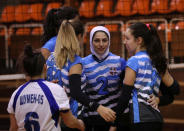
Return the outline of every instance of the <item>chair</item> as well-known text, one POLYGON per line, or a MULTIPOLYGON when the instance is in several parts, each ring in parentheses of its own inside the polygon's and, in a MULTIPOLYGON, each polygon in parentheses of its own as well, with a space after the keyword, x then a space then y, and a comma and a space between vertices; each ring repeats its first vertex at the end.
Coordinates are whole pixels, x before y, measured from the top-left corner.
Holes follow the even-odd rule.
POLYGON ((178 8, 176 8, 178 12, 179 12, 183 13, 184 11, 184 0, 176 0, 176 7, 178 8))
POLYGON ((32 29, 31 35, 42 35, 43 33, 43 29, 40 27, 36 27, 32 29))
POLYGON ((175 28, 175 30, 183 30, 184 28, 184 21, 179 21, 181 22, 176 23, 175 28))
POLYGON ((84 1, 82 2, 80 7, 79 10, 80 16, 88 18, 93 18, 94 17, 94 13, 95 1, 93 0, 89 0, 91 1, 84 1))
POLYGON ((43 4, 41 3, 37 3, 35 4, 31 4, 30 7, 31 19, 36 21, 40 21, 44 19, 44 17, 42 13, 43 9, 43 4))
POLYGON ((119 25, 117 24, 113 24, 109 25, 105 25, 106 29, 107 27, 109 31, 112 32, 117 32, 119 29, 119 25))
POLYGON ((9 6, 9 5, 5 7, 4 8, 1 15, 1 22, 7 23, 12 22, 16 21, 15 20, 15 6, 9 6))
POLYGON ((30 20, 31 16, 29 10, 30 6, 28 4, 24 4, 22 5, 17 5, 15 9, 15 21, 18 22, 24 22, 30 20))
POLYGON ((171 11, 169 8, 169 3, 168 2, 170 1, 166 0, 153 0, 151 7, 151 12, 153 13, 157 12, 158 13, 164 14, 172 12, 171 11))
POLYGON ((88 26, 87 27, 87 33, 88 33, 96 26, 98 25, 90 25, 88 26))
POLYGON ((99 2, 97 7, 96 14, 98 16, 103 15, 101 16, 110 17, 115 16, 112 12, 113 1, 109 0, 100 0, 100 2, 99 2))
POLYGON ((177 30, 183 30, 184 28, 184 21, 179 21, 181 22, 176 23, 175 28, 177 30))
POLYGON ((158 25, 157 29, 160 30, 165 30, 166 28, 165 27, 165 23, 162 23, 158 25))
POLYGON ((177 10, 176 3, 177 0, 171 0, 170 5, 170 10, 173 12, 177 10))
POLYGON ((48 3, 45 11, 45 16, 46 16, 49 10, 53 8, 59 8, 63 5, 59 2, 50 2, 52 3, 48 3))
POLYGON ((146 15, 151 14, 150 5, 150 0, 135 0, 134 4, 133 5, 133 13, 137 14, 136 13, 143 15, 146 15))
POLYGON ((128 16, 130 16, 134 14, 132 11, 132 8, 133 0, 118 0, 117 4, 115 8, 115 15, 128 16))
POLYGON ((20 35, 18 36, 26 35, 30 35, 31 33, 31 29, 29 28, 18 28, 15 33, 15 35, 20 35))
POLYGON ((152 13, 156 13, 157 11, 157 0, 153 0, 151 4, 151 11, 152 13))

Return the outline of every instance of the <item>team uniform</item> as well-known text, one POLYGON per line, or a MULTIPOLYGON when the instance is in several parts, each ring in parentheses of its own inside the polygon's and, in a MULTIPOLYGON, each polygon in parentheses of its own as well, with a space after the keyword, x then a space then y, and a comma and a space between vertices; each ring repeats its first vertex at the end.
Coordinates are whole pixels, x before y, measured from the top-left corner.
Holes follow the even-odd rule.
MULTIPOLYGON (((59 80, 58 84, 65 88, 68 95, 69 96, 70 96, 69 81, 69 71, 71 67, 77 64, 80 64, 81 62, 81 57, 80 57, 76 55, 75 58, 74 62, 72 62, 68 60, 68 61, 62 69, 59 69, 56 65, 55 56, 54 58, 54 53, 51 53, 51 54, 46 63, 47 65, 47 80, 50 81, 55 80, 59 80)), ((78 104, 74 99, 70 98, 70 107, 72 111, 72 114, 76 116, 78 116, 78 114, 80 114, 82 106, 79 104, 78 106, 78 104)), ((86 78, 83 72, 81 75, 81 84, 82 82, 81 89, 83 90, 86 85, 86 78)))
POLYGON ((42 79, 37 79, 39 80, 31 80, 28 82, 22 85, 17 89, 16 89, 12 95, 8 105, 7 111, 11 114, 15 114, 16 121, 18 125, 18 131, 27 130, 56 131, 61 131, 60 127, 59 122, 60 121, 59 112, 62 111, 70 109, 69 104, 69 100, 63 88, 60 86, 56 84, 46 81, 42 79))
MULTIPOLYGON (((105 59, 101 61, 98 60, 94 55, 90 55, 82 59, 83 68, 87 79, 87 84, 90 85, 85 88, 85 92, 90 98, 91 99, 99 104, 112 109, 116 107, 120 93, 120 77, 123 70, 125 70, 125 66, 126 64, 125 60, 109 52, 109 53, 105 59)), ((108 123, 99 115, 97 111, 91 111, 88 107, 84 107, 82 114, 84 121, 87 125, 102 125, 107 126, 108 123)))
POLYGON ((53 37, 46 42, 42 48, 44 48, 50 51, 50 52, 54 52, 56 41, 57 37, 55 36, 53 37))
POLYGON ((130 101, 130 107, 131 117, 132 123, 136 124, 137 123, 156 122, 161 123, 164 121, 163 120, 159 110, 152 107, 147 101, 150 97, 151 94, 155 94, 153 95, 158 96, 161 79, 157 70, 152 65, 151 60, 146 51, 140 51, 130 58, 127 62, 127 66, 136 72, 136 79, 134 83, 134 87, 132 94, 132 98, 130 101))

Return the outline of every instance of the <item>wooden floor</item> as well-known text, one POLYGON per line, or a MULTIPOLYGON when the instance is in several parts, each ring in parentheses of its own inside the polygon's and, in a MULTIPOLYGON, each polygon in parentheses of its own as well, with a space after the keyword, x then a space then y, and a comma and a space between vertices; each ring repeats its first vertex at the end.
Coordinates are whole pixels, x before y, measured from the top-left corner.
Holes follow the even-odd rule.
MULTIPOLYGON (((171 70, 171 74, 178 80, 181 86, 181 93, 179 96, 175 97, 175 101, 170 105, 162 107, 160 107, 161 114, 163 115, 164 121, 164 130, 162 131, 184 131, 184 69, 174 69, 176 70, 171 70)), ((11 96, 11 95, 16 88, 17 87, 22 83, 26 81, 23 80, 15 81, 16 80, 13 80, 9 81, 0 81, 0 131, 4 130, 8 130, 9 126, 9 120, 7 110, 8 102, 11 96)))

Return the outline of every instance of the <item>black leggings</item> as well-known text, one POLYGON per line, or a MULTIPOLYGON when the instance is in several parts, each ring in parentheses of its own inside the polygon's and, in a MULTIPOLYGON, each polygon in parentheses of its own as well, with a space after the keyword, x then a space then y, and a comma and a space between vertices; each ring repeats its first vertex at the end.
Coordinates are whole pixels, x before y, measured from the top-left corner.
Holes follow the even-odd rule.
POLYGON ((96 118, 82 118, 83 121, 85 125, 85 131, 109 131, 109 129, 111 125, 110 123, 106 122, 103 118, 99 117, 94 117, 96 118))
POLYGON ((162 131, 163 125, 163 123, 159 122, 149 122, 145 123, 139 123, 131 125, 131 131, 162 131))
POLYGON ((117 125, 117 130, 115 131, 132 131, 130 129, 130 125, 117 125))

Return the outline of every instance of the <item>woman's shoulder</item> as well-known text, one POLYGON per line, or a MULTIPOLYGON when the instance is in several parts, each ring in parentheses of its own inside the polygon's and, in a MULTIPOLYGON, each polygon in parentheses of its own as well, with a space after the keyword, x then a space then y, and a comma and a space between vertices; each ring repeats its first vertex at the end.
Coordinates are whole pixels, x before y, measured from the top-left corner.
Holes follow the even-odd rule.
POLYGON ((56 95, 56 94, 60 95, 61 93, 65 93, 65 92, 64 88, 57 83, 55 83, 45 80, 44 82, 48 87, 50 91, 56 95))
POLYGON ((41 48, 46 48, 47 49, 51 52, 54 51, 55 46, 57 37, 55 36, 51 38, 44 44, 45 45, 41 48))
POLYGON ((130 56, 132 57, 128 58, 127 63, 137 63, 138 59, 138 57, 136 56, 130 56))
POLYGON ((43 82, 49 87, 53 87, 52 88, 54 87, 59 89, 62 88, 59 84, 51 82, 51 81, 44 80, 43 82))
POLYGON ((108 56, 109 56, 109 59, 116 59, 121 61, 122 62, 126 62, 126 60, 120 56, 112 53, 110 52, 108 56))
POLYGON ((80 55, 75 55, 75 58, 73 62, 70 63, 77 63, 81 61, 82 57, 78 56, 80 55))
POLYGON ((82 59, 83 58, 78 55, 75 55, 75 61, 78 60, 82 59))
POLYGON ((82 58, 84 60, 88 59, 92 57, 92 54, 89 54, 89 55, 82 58))
POLYGON ((70 68, 75 65, 78 64, 80 64, 82 59, 79 55, 75 55, 74 61, 72 61, 68 60, 68 64, 67 64, 69 67, 70 68))
POLYGON ((113 52, 109 52, 108 56, 112 56, 118 58, 120 58, 120 56, 112 53, 113 52))
POLYGON ((92 54, 89 55, 82 58, 82 62, 84 62, 88 61, 92 59, 92 54))

